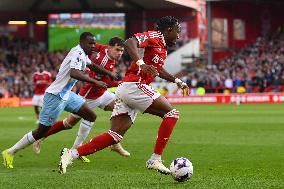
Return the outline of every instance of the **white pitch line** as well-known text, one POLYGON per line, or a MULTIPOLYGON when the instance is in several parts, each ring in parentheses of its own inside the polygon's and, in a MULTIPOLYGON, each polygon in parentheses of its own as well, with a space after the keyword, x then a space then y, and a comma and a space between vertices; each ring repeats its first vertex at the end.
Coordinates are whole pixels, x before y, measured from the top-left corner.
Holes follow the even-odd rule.
POLYGON ((18 116, 19 121, 20 120, 27 121, 35 120, 31 117, 18 116))

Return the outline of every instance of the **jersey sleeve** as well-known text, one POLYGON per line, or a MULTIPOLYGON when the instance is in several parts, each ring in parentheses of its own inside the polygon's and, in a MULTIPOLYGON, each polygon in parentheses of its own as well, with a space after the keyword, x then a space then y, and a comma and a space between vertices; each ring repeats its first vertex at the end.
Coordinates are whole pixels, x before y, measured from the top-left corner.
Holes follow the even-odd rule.
POLYGON ((135 37, 138 41, 138 47, 140 48, 144 48, 148 46, 149 45, 150 37, 149 39, 149 34, 148 32, 144 32, 142 33, 138 33, 134 34, 135 37))

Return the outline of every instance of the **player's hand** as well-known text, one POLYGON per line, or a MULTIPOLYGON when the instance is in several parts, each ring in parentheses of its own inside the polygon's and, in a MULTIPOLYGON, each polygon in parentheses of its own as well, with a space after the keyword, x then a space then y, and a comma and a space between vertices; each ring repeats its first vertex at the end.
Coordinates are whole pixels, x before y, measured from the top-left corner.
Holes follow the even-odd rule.
POLYGON ((152 65, 151 65, 144 64, 140 66, 142 72, 150 74, 157 76, 159 75, 159 74, 155 67, 152 65))
POLYGON ((178 88, 182 90, 183 95, 189 95, 189 89, 188 85, 184 82, 180 80, 176 80, 176 85, 177 83, 178 88))
POLYGON ((104 82, 100 81, 96 81, 93 83, 99 87, 106 88, 107 90, 107 84, 104 82))

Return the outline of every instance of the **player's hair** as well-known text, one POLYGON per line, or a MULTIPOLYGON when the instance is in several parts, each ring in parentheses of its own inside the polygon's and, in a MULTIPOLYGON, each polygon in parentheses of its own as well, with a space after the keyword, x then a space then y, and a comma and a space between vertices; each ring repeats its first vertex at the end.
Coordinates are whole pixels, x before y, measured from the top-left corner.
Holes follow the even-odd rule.
POLYGON ((116 46, 124 47, 124 40, 118 37, 112 37, 109 41, 109 46, 113 46, 118 45, 116 46))
POLYGON ((170 16, 164 16, 166 17, 161 17, 156 23, 156 30, 163 31, 168 28, 173 27, 176 25, 180 24, 179 23, 178 19, 174 18, 176 17, 170 16))
POLYGON ((88 32, 85 32, 81 33, 80 37, 80 41, 83 40, 84 40, 88 37, 91 36, 89 37, 94 37, 92 33, 88 32))

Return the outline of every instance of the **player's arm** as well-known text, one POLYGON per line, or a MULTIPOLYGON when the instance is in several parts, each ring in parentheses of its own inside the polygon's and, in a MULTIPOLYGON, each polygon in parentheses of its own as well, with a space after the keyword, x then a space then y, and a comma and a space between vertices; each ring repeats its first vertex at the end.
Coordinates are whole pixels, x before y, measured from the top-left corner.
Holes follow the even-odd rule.
POLYGON ((113 79, 116 79, 116 75, 108 70, 99 65, 98 65, 94 63, 87 65, 87 67, 92 71, 97 72, 108 75, 109 76, 113 79))
POLYGON ((78 80, 91 83, 96 85, 100 87, 107 88, 107 84, 101 81, 96 80, 92 78, 91 78, 85 74, 81 70, 73 68, 71 68, 70 71, 70 77, 71 77, 78 80))
POLYGON ((116 87, 120 84, 121 84, 122 81, 109 81, 107 82, 108 88, 115 87, 116 87))
POLYGON ((166 80, 170 82, 172 82, 176 83, 179 88, 184 90, 185 89, 189 89, 186 83, 181 80, 180 79, 175 77, 168 72, 162 67, 159 72, 159 77, 166 80))
POLYGON ((152 74, 156 76, 158 75, 158 71, 156 70, 154 66, 150 65, 146 65, 143 60, 139 58, 138 49, 139 43, 138 45, 138 40, 134 37, 130 38, 125 41, 125 47, 132 60, 140 67, 143 72, 152 74))

